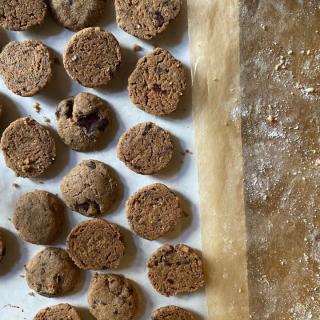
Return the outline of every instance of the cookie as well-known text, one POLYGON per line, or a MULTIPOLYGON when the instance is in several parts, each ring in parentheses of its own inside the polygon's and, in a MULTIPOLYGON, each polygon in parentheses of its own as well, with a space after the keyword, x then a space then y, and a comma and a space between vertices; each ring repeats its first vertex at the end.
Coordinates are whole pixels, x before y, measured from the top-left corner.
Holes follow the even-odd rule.
POLYGON ((79 314, 76 309, 72 306, 68 304, 60 304, 58 305, 57 305, 40 310, 33 319, 34 320, 81 320, 81 318, 79 314))
POLYGON ((106 0, 75 0, 71 1, 61 0, 48 0, 48 4, 51 12, 54 18, 64 27, 69 29, 73 31, 78 31, 87 27, 95 25, 97 20, 103 15, 106 4, 106 0))
POLYGON ((187 246, 182 244, 179 244, 174 246, 170 245, 165 245, 159 248, 149 259, 146 266, 149 268, 148 277, 154 289, 164 296, 172 296, 183 293, 190 293, 195 291, 204 286, 204 277, 202 260, 194 250, 187 246))
POLYGON ((120 138, 117 148, 117 154, 119 159, 128 167, 137 173, 145 175, 150 175, 158 172, 167 166, 172 158, 174 149, 173 143, 169 133, 151 122, 145 122, 137 125, 127 130, 120 138))
POLYGON ((107 131, 110 123, 110 119, 109 110, 105 102, 97 96, 87 93, 78 93, 75 97, 71 97, 62 101, 58 106, 56 112, 56 120, 58 134, 65 144, 69 146, 74 150, 79 151, 87 151, 96 149, 107 131))
POLYGON ((84 160, 74 168, 63 178, 60 188, 65 202, 69 208, 82 214, 91 217, 106 213, 111 210, 112 207, 117 199, 119 193, 118 190, 118 185, 116 179, 114 178, 110 168, 105 164, 96 160, 84 160))
POLYGON ((169 0, 165 1, 161 0, 115 0, 116 18, 118 26, 128 33, 138 38, 147 40, 151 39, 166 29, 171 21, 177 17, 181 9, 181 0, 169 0))
POLYGON ((2 233, 0 229, 0 262, 2 261, 6 253, 6 245, 3 233, 2 233))
POLYGON ((49 50, 44 44, 39 41, 33 40, 27 40, 21 42, 13 41, 6 45, 0 55, 0 74, 9 90, 18 95, 25 97, 33 96, 43 89, 48 83, 52 77, 52 59, 49 50))
POLYGON ((121 53, 119 44, 115 37, 110 33, 98 27, 92 27, 81 30, 72 37, 64 51, 63 60, 64 66, 69 76, 83 86, 88 87, 98 87, 106 85, 112 78, 114 73, 119 69, 121 61, 121 53))
POLYGON ((29 287, 41 295, 49 297, 65 295, 74 289, 79 282, 80 270, 75 265, 65 250, 58 248, 46 248, 33 257, 26 267, 26 279, 29 287))
POLYGON ((132 102, 143 111, 159 116, 169 114, 175 111, 177 108, 182 95, 186 88, 186 75, 182 63, 174 58, 166 49, 157 48, 152 52, 139 60, 135 69, 129 78, 128 86, 129 96, 132 102))
POLYGON ((56 159, 56 150, 55 141, 47 129, 31 118, 20 118, 10 124, 3 133, 0 145, 4 155, 7 166, 11 168, 15 172, 17 176, 28 178, 38 177, 46 172, 56 159))
POLYGON ((152 313, 151 320, 195 320, 195 318, 191 313, 184 309, 173 305, 163 307, 156 310, 152 313))
POLYGON ((13 223, 18 233, 19 237, 26 241, 34 244, 45 245, 51 244, 61 233, 64 220, 64 206, 61 200, 53 194, 42 190, 35 190, 37 191, 30 192, 22 196, 18 201, 16 205, 13 217, 13 223))
POLYGON ((34 26, 39 25, 43 22, 46 16, 47 12, 47 7, 45 1, 41 0, 0 0, 0 27, 10 30, 17 31, 23 31, 28 29, 34 26))
POLYGON ((134 318, 137 310, 137 301, 135 292, 133 287, 128 280, 123 275, 105 274, 95 274, 90 283, 88 294, 89 312, 98 320, 130 320, 134 318))
POLYGON ((78 267, 85 270, 99 270, 113 268, 118 268, 120 261, 124 254, 125 248, 119 227, 102 219, 92 219, 78 224, 70 233, 67 239, 67 250, 70 256, 78 267))
POLYGON ((127 217, 131 228, 135 233, 144 238, 150 240, 154 240, 159 238, 173 229, 181 220, 183 213, 180 204, 179 198, 169 188, 162 184, 157 183, 155 184, 149 185, 139 190, 128 199, 126 206, 127 217))

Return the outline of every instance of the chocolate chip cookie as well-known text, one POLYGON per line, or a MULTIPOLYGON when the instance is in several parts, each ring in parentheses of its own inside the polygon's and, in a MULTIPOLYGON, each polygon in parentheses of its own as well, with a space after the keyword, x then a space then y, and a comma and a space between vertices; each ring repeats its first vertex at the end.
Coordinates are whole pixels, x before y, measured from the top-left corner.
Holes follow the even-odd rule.
POLYGON ((60 186, 63 197, 67 206, 73 210, 90 217, 106 213, 111 210, 118 196, 118 184, 109 166, 97 160, 84 160, 67 174, 63 179, 60 186))
POLYGON ((79 282, 80 270, 75 265, 65 250, 58 248, 46 248, 33 257, 26 267, 26 279, 29 287, 41 295, 49 297, 65 295, 67 293, 73 290, 79 282))
POLYGON ((170 134, 165 130, 150 122, 146 122, 137 125, 127 130, 120 138, 117 148, 117 154, 119 159, 128 167, 137 173, 145 175, 151 175, 158 172, 167 166, 172 158, 174 149, 170 134))
POLYGON ((52 77, 52 59, 49 50, 44 44, 39 41, 33 40, 26 40, 21 42, 13 41, 5 46, 0 55, 0 74, 9 90, 18 95, 25 97, 33 96, 43 89, 48 83, 52 77))
POLYGON ((2 261, 6 253, 6 245, 3 233, 0 229, 0 262, 2 261))
POLYGON ((177 108, 182 95, 186 88, 186 75, 182 63, 174 58, 166 49, 157 48, 152 52, 139 60, 135 69, 129 78, 128 91, 132 102, 142 110, 149 113, 159 116, 169 114, 175 111, 177 108))
POLYGON ((56 111, 57 127, 58 134, 66 145, 70 146, 73 150, 80 151, 87 151, 96 149, 106 133, 110 123, 110 112, 105 102, 97 96, 87 93, 78 93, 75 97, 71 97, 62 101, 58 106, 56 111))
POLYGON ((61 200, 55 195, 46 191, 40 190, 35 190, 37 191, 30 192, 22 196, 18 201, 16 205, 13 217, 13 223, 18 233, 19 237, 26 241, 34 244, 45 245, 50 244, 57 239, 61 232, 64 219, 64 206, 61 200))
POLYGON ((154 240, 159 238, 173 229, 181 220, 183 213, 181 208, 179 199, 174 192, 164 185, 159 183, 149 185, 139 190, 129 198, 126 204, 127 217, 131 228, 135 233, 144 238, 150 240, 154 240))
POLYGON ((64 66, 70 77, 85 87, 98 87, 106 85, 112 78, 114 73, 119 69, 121 61, 121 53, 119 44, 115 37, 110 33, 98 27, 90 27, 80 31, 73 36, 65 49, 63 59, 64 66))
POLYGON ((56 150, 55 141, 47 129, 31 118, 21 118, 11 123, 2 136, 0 145, 4 155, 7 166, 11 168, 18 176, 29 178, 37 177, 46 172, 53 163, 56 157, 56 150))
POLYGON ((33 319, 34 320, 81 320, 81 318, 79 314, 76 309, 72 306, 68 304, 60 304, 58 305, 57 305, 40 310, 33 319))
POLYGON ((168 27, 169 23, 177 17, 180 11, 182 5, 181 0, 132 0, 116 0, 115 3, 117 22, 120 28, 136 37, 143 39, 150 39, 162 32, 168 27))
POLYGON ((67 250, 70 256, 79 268, 87 270, 99 270, 119 267, 120 261, 124 254, 125 248, 119 227, 102 219, 93 219, 81 223, 72 230, 67 239, 67 250))
POLYGON ((151 320, 195 320, 195 318, 191 313, 184 309, 173 305, 163 307, 156 310, 152 313, 151 320))
POLYGON ((151 283, 156 291, 165 296, 172 296, 183 293, 190 293, 195 291, 204 286, 204 277, 202 260, 194 250, 187 246, 182 244, 179 244, 174 246, 170 245, 165 245, 159 248, 149 259, 146 266, 149 268, 148 276, 151 283))
POLYGON ((88 295, 88 300, 90 313, 98 320, 130 320, 134 318, 137 310, 137 301, 133 286, 130 283, 124 276, 111 274, 95 274, 91 280, 88 295))

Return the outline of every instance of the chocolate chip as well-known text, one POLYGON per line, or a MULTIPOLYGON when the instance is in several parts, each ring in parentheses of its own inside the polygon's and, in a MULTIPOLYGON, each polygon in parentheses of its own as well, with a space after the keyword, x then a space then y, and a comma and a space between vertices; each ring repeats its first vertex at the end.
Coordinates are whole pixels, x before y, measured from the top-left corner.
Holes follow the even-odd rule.
POLYGON ((159 11, 156 11, 155 14, 155 25, 158 27, 162 27, 165 21, 163 16, 162 15, 159 11))
POLYGON ((145 127, 142 133, 142 136, 144 136, 149 132, 152 127, 152 124, 148 123, 145 127))
POLYGON ((96 169, 96 164, 92 161, 88 162, 87 161, 87 166, 92 169, 96 169))
POLYGON ((67 118, 71 118, 73 113, 73 108, 74 102, 73 98, 71 98, 67 100, 66 103, 66 110, 65 114, 67 118))
POLYGON ((85 214, 95 215, 101 213, 98 203, 92 200, 89 200, 81 204, 76 204, 75 209, 78 212, 85 214))
POLYGON ((104 118, 100 118, 98 114, 96 113, 91 113, 91 114, 84 116, 79 117, 78 121, 77 122, 80 127, 84 127, 87 133, 93 133, 97 130, 100 131, 104 131, 106 128, 108 124, 108 120, 104 118))
POLYGON ((154 84, 153 89, 155 92, 161 92, 162 90, 160 85, 156 84, 154 84))

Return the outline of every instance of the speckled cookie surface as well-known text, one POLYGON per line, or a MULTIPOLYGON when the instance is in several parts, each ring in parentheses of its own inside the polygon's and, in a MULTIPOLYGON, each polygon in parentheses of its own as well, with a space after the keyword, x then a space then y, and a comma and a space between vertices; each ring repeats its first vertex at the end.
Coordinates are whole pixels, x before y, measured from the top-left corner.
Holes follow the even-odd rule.
POLYGON ((40 310, 33 319, 34 320, 81 320, 81 318, 79 314, 75 308, 68 304, 61 304, 57 305, 40 310))
POLYGON ((186 88, 186 77, 184 69, 180 61, 176 60, 166 49, 157 48, 152 52, 139 60, 135 69, 129 78, 128 89, 130 98, 134 104, 144 111, 159 116, 169 114, 175 111, 177 108, 181 97, 186 88))
POLYGON ((62 101, 58 106, 56 111, 57 129, 59 135, 66 145, 70 146, 73 150, 82 151, 87 151, 96 149, 99 143, 107 131, 110 121, 109 110, 105 102, 97 96, 87 93, 78 93, 75 97, 71 97, 62 101))
POLYGON ((13 41, 5 46, 0 55, 0 74, 9 90, 18 95, 26 97, 33 96, 45 87, 52 77, 52 60, 48 48, 39 41, 33 40, 27 40, 22 42, 13 41))
POLYGON ((195 291, 204 286, 204 277, 202 260, 194 250, 187 246, 182 244, 180 244, 173 246, 169 245, 165 245, 159 248, 149 259, 146 266, 149 268, 148 276, 151 283, 157 292, 165 296, 172 296, 183 293, 190 293, 195 291))
POLYGON ((98 27, 90 27, 82 30, 76 33, 69 41, 65 49, 63 59, 64 66, 70 77, 85 87, 98 87, 106 85, 112 78, 114 73, 119 69, 121 61, 121 53, 119 44, 115 37, 110 33, 98 27))
POLYGON ((102 219, 92 219, 79 224, 72 230, 67 239, 67 251, 77 266, 82 269, 89 270, 99 270, 118 267, 124 254, 125 248, 120 231, 119 227, 102 219))
POLYGON ((26 278, 29 287, 41 295, 50 297, 63 295, 73 290, 79 281, 80 270, 75 265, 65 250, 58 248, 46 248, 34 256, 26 266, 26 278))
POLYGON ((151 320, 195 320, 195 318, 191 313, 184 309, 173 305, 163 307, 156 310, 152 313, 151 320))
POLYGON ((9 126, 4 132, 1 139, 1 148, 3 152, 7 166, 9 167, 19 176, 27 178, 38 177, 47 171, 54 161, 56 156, 56 150, 55 141, 47 129, 31 118, 20 118, 9 125, 9 126))
POLYGON ((101 17, 104 12, 106 0, 72 0, 74 1, 66 0, 48 0, 48 4, 51 12, 55 19, 64 27, 74 31, 78 31, 84 28, 95 25, 97 20, 101 17))
POLYGON ((41 24, 45 18, 47 11, 47 7, 44 0, 0 0, 0 27, 10 30, 17 31, 23 31, 28 29, 33 26, 41 24))
POLYGON ((125 31, 141 39, 151 39, 166 29, 171 21, 175 19, 179 13, 181 8, 181 0, 169 0, 165 1, 161 0, 115 0, 116 16, 118 25, 125 31))
POLYGON ((117 148, 117 154, 119 159, 132 170, 139 174, 150 175, 156 173, 167 166, 172 158, 174 149, 170 134, 165 130, 150 122, 146 122, 137 125, 127 130, 120 138, 117 148))
POLYGON ((58 237, 62 230, 62 226, 64 219, 64 206, 61 200, 53 194, 42 190, 35 190, 37 191, 30 192, 22 196, 18 201, 16 205, 13 217, 13 223, 18 233, 19 237, 26 241, 31 243, 44 245, 51 244, 58 237))
POLYGON ((6 251, 6 245, 3 233, 0 229, 0 264, 3 259, 5 255, 6 251))
POLYGON ((65 203, 73 210, 90 217, 106 213, 111 210, 118 196, 118 184, 110 168, 105 164, 96 160, 84 160, 69 172, 63 179, 60 186, 65 203))
POLYGON ((182 212, 179 199, 174 192, 164 185, 159 183, 149 185, 139 190, 128 199, 126 206, 127 217, 131 228, 135 233, 144 238, 150 240, 154 240, 159 238, 167 233, 175 227, 180 221, 182 217, 182 212))
POLYGON ((124 276, 109 274, 95 274, 91 280, 88 295, 88 300, 90 313, 98 320, 130 320, 134 318, 137 310, 137 302, 135 293, 133 288, 129 281, 124 276))

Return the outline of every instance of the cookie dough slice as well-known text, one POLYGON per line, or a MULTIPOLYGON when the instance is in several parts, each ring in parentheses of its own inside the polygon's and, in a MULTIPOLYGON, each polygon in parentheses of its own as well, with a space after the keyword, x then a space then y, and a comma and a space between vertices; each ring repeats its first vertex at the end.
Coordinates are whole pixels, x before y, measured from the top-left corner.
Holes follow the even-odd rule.
POLYGON ((135 233, 144 238, 150 240, 154 240, 159 238, 173 229, 180 221, 183 215, 183 212, 181 208, 179 199, 174 192, 164 185, 159 183, 149 185, 139 190, 128 199, 126 206, 127 217, 131 228, 135 233))
POLYGON ((137 309, 137 301, 136 294, 133 287, 130 283, 128 279, 121 275, 108 274, 95 274, 91 280, 88 295, 88 300, 90 313, 98 320, 130 320, 135 317, 137 309))
POLYGON ((191 313, 184 309, 173 305, 163 307, 156 310, 152 313, 151 320, 195 320, 195 318, 191 313))
POLYGON ((106 213, 111 209, 118 197, 118 184, 109 166, 97 160, 84 160, 67 174, 63 179, 60 186, 63 198, 68 207, 86 216, 91 217, 106 213))
POLYGON ((107 132, 110 124, 110 110, 104 101, 97 96, 87 93, 78 93, 75 97, 71 97, 62 101, 58 106, 56 111, 57 127, 58 134, 65 144, 69 146, 74 150, 79 151, 87 151, 97 149, 100 142, 107 132))
POLYGON ((21 42, 13 41, 5 46, 0 55, 0 74, 9 90, 18 95, 25 97, 33 96, 43 89, 48 83, 52 77, 52 59, 49 50, 42 42, 34 40, 28 40, 21 42))
POLYGON ((99 270, 113 268, 118 268, 125 251, 125 247, 119 227, 102 219, 93 219, 79 224, 71 231, 67 239, 67 250, 70 256, 78 267, 85 270, 99 270))
POLYGON ((176 110, 182 95, 186 88, 186 75, 182 63, 174 58, 166 49, 156 48, 153 52, 144 57, 139 60, 135 69, 129 78, 128 89, 130 98, 135 105, 144 111, 158 116, 170 114, 176 110))
POLYGON ((117 148, 117 154, 119 159, 129 168, 137 173, 145 175, 151 175, 156 173, 165 168, 169 163, 173 157, 174 147, 170 134, 168 132, 151 122, 145 122, 137 125, 127 130, 120 138, 117 148))
POLYGON ((0 263, 1 263, 6 253, 6 245, 3 233, 0 229, 0 263))
POLYGON ((115 3, 117 22, 120 28, 136 37, 149 40, 165 30, 168 27, 169 23, 177 17, 180 11, 182 3, 181 0, 169 0, 165 1, 161 0, 116 0, 115 3))
POLYGON ((112 78, 114 73, 119 69, 121 61, 121 52, 119 43, 112 34, 98 27, 91 27, 82 30, 75 34, 68 43, 64 51, 63 60, 64 66, 69 76, 83 86, 88 87, 98 87, 106 85, 112 78))
POLYGON ((201 259, 193 249, 183 244, 179 244, 174 246, 170 245, 165 245, 159 248, 149 259, 146 266, 149 268, 148 277, 154 289, 164 296, 172 296, 183 293, 190 293, 196 291, 204 286, 204 281, 203 264, 201 259))
POLYGON ((56 157, 56 149, 55 142, 49 131, 44 127, 31 118, 20 118, 9 125, 4 132, 2 136, 0 145, 4 155, 7 166, 15 172, 17 176, 28 178, 32 178, 37 177, 45 173, 53 163, 56 157))
POLYGON ((80 271, 73 262, 65 250, 58 248, 46 248, 33 257, 26 267, 26 279, 29 287, 41 295, 49 297, 59 296, 67 294, 75 288, 79 281, 80 271))
POLYGON ((38 312, 33 319, 34 320, 63 320, 61 319, 68 320, 81 320, 81 318, 79 314, 76 309, 72 306, 68 304, 61 304, 43 309, 38 312))

